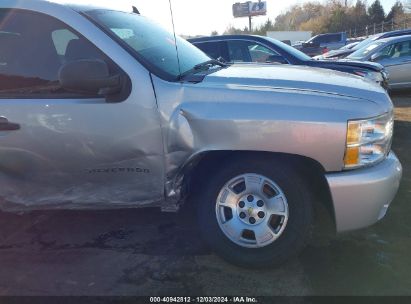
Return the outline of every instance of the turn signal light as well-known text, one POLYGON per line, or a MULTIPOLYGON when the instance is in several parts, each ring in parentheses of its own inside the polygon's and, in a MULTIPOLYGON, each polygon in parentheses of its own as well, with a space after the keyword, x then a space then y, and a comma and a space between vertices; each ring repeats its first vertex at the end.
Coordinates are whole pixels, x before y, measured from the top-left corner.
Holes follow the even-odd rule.
POLYGON ((345 165, 348 166, 356 166, 359 162, 360 152, 360 148, 358 147, 348 147, 346 151, 345 158, 345 165))

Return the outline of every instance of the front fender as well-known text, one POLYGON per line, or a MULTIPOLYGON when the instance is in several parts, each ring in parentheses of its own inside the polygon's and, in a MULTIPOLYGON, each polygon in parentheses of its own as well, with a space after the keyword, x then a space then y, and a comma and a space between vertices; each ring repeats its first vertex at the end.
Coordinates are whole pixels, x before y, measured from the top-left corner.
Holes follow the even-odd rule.
POLYGON ((273 108, 271 104, 250 104, 238 103, 227 104, 208 102, 201 103, 183 103, 172 115, 166 137, 166 156, 173 172, 195 155, 208 151, 251 151, 285 153, 298 155, 313 159, 319 163, 328 171, 338 171, 342 169, 346 133, 346 122, 325 122, 305 120, 291 117, 292 109, 273 108))
POLYGON ((291 154, 305 157, 316 161, 328 172, 338 171, 342 169, 345 149, 347 120, 352 118, 367 117, 380 110, 377 104, 371 101, 333 94, 318 92, 309 92, 302 90, 230 85, 225 86, 219 85, 172 83, 161 80, 153 76, 153 82, 156 93, 163 131, 166 175, 166 191, 168 196, 176 189, 175 184, 181 182, 179 174, 183 167, 198 155, 208 151, 253 151, 291 154))

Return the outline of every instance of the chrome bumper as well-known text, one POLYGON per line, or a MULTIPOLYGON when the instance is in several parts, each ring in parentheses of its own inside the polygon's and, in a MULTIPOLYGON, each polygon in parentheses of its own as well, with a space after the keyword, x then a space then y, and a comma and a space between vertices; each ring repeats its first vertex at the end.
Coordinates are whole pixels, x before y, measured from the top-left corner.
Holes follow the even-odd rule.
POLYGON ((358 229, 369 226, 373 224, 384 217, 390 204, 394 198, 398 190, 402 174, 402 168, 398 159, 394 153, 390 153, 386 160, 372 167, 339 173, 327 174, 326 178, 328 182, 333 201, 337 230, 339 232, 358 229))

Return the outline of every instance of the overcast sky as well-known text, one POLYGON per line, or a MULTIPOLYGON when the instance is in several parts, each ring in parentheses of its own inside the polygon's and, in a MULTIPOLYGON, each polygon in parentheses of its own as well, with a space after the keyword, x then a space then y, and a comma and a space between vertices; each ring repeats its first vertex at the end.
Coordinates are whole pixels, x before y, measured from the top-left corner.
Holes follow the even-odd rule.
MULTIPOLYGON (((244 18, 234 19, 232 15, 232 4, 236 2, 243 2, 239 0, 171 0, 174 13, 176 32, 181 35, 209 35, 214 29, 221 33, 230 25, 243 28, 248 25, 248 18, 244 18)), ((144 15, 159 22, 171 30, 171 22, 169 6, 169 0, 98 0, 98 3, 106 3, 112 5, 123 5, 131 3, 139 8, 140 12, 144 15)), ((254 25, 262 23, 268 18, 274 20, 276 16, 285 11, 289 7, 294 4, 308 2, 303 0, 267 0, 268 13, 266 17, 257 17, 252 20, 254 25)), ((397 0, 380 0, 384 7, 386 13, 397 0)), ((75 0, 79 2, 90 2, 90 0, 75 0)), ((348 0, 352 3, 356 0, 348 0)), ((370 3, 374 0, 367 0, 370 3)))

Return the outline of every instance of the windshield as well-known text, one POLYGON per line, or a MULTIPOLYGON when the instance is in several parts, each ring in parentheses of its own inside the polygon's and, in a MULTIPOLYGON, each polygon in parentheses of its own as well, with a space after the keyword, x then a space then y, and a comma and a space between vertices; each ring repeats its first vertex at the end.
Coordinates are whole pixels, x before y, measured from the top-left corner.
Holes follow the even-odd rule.
POLYGON ((288 45, 280 41, 273 39, 274 38, 265 37, 265 39, 266 39, 277 46, 298 59, 302 61, 308 61, 313 59, 304 53, 291 46, 288 45))
POLYGON ((182 38, 176 37, 179 56, 177 56, 175 39, 173 33, 169 32, 150 20, 137 14, 116 11, 104 10, 94 10, 87 13, 92 19, 127 44, 132 50, 141 63, 145 65, 149 70, 160 77, 174 81, 179 79, 180 75, 192 69, 197 65, 211 59, 200 50, 182 38))
POLYGON ((372 36, 364 40, 358 44, 352 49, 354 50, 359 50, 366 46, 375 40, 378 39, 379 36, 377 35, 373 35, 375 36, 372 36))
POLYGON ((372 52, 379 47, 384 44, 384 42, 378 41, 373 43, 372 43, 356 51, 347 57, 349 59, 362 59, 366 57, 372 52))
POLYGON ((353 49, 357 44, 358 46, 358 44, 356 41, 355 43, 351 43, 346 45, 341 48, 343 50, 349 50, 353 49))

